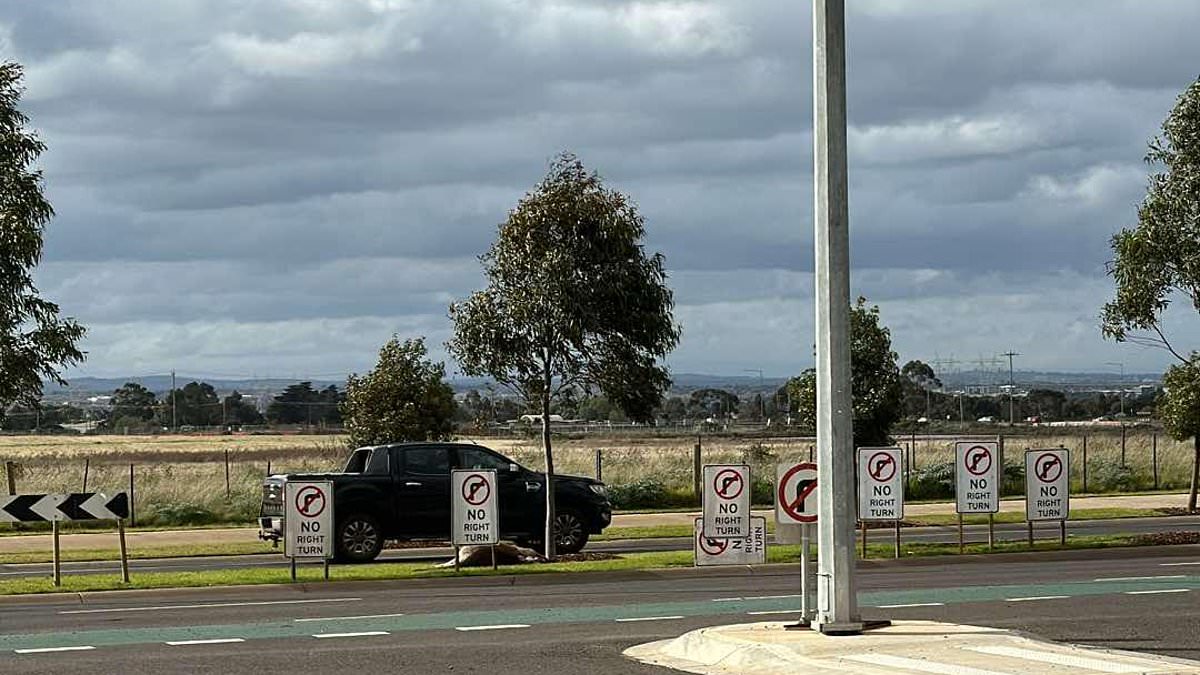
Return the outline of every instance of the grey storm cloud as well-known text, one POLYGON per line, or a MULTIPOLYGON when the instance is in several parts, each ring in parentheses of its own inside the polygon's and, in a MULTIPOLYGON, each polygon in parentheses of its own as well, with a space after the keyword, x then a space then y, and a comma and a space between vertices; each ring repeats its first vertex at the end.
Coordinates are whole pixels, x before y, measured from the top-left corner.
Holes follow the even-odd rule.
MULTIPOLYGON (((426 335, 436 354, 449 331, 446 306, 482 284, 478 261, 510 207, 539 179, 550 156, 568 148, 638 202, 647 220, 649 246, 667 257, 685 338, 669 362, 676 371, 793 373, 811 361, 811 28, 808 3, 776 1, 490 1, 466 5, 425 0, 254 0, 95 3, 8 3, 0 12, 0 56, 26 65, 25 109, 51 149, 43 157, 48 194, 56 208, 38 281, 45 293, 89 326, 87 374, 129 374, 191 368, 197 372, 325 374, 364 369, 388 334, 426 335)), ((971 356, 1016 348, 1029 368, 1098 368, 1119 357, 1133 368, 1160 369, 1162 355, 1104 343, 1095 317, 1112 288, 1104 273, 1110 234, 1132 223, 1146 182, 1145 147, 1181 89, 1198 75, 1200 7, 1196 2, 858 0, 850 4, 848 53, 854 290, 879 303, 902 357, 971 356)), ((1191 339, 1200 329, 1185 319, 1177 329, 1191 339)))

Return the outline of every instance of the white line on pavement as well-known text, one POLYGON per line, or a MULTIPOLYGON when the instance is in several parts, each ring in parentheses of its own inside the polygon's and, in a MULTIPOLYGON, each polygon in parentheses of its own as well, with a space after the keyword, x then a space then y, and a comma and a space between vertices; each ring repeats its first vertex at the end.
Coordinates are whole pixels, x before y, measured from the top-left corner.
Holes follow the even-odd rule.
POLYGON ((389 633, 385 631, 366 631, 362 632, 330 633, 314 634, 312 637, 320 639, 331 638, 342 638, 359 637, 376 636, 389 635, 389 633))
POLYGON ((722 598, 715 598, 711 600, 714 602, 726 602, 741 601, 746 598, 740 597, 724 597, 722 598))
POLYGON ((890 668, 947 675, 1007 675, 1009 674, 957 665, 946 664, 920 659, 915 659, 877 653, 848 655, 842 658, 847 660, 890 668))
POLYGON ((1173 579, 1186 578, 1186 575, 1159 575, 1157 576, 1131 576, 1127 577, 1099 578, 1093 579, 1093 582, 1107 582, 1130 581, 1152 580, 1165 579, 1173 579))
POLYGON ((404 613, 394 613, 390 614, 367 615, 355 616, 327 617, 301 618, 294 619, 294 622, 306 622, 337 621, 360 620, 366 619, 389 618, 404 616, 404 613))
POLYGON ((1024 597, 1006 598, 1005 602, 1015 602, 1038 601, 1043 600, 1066 599, 1070 597, 1065 595, 1050 595, 1048 596, 1032 596, 1024 597))
POLYGON ((219 638, 217 639, 205 639, 195 640, 173 641, 168 641, 164 644, 171 646, 180 646, 201 645, 218 644, 241 643, 246 641, 242 638, 219 638))
POLYGON ((1188 562, 1160 563, 1160 566, 1166 566, 1170 567, 1177 566, 1200 566, 1200 561, 1190 561, 1188 562))
POLYGON ((1059 654, 1035 650, 1003 646, 981 646, 975 647, 967 646, 966 650, 987 654, 1089 670, 1111 673, 1140 673, 1147 672, 1146 662, 1136 665, 1067 654, 1059 654))
POLYGON ((711 600, 714 602, 728 602, 748 600, 782 599, 791 598, 797 598, 802 597, 798 594, 787 594, 783 595, 773 595, 751 596, 746 596, 715 598, 711 600))
POLYGON ((1153 590, 1131 591, 1124 592, 1125 594, 1134 595, 1163 594, 1168 593, 1179 593, 1188 592, 1191 590, 1186 588, 1180 589, 1161 589, 1153 590))
POLYGON ((526 624, 500 624, 496 625, 491 625, 469 626, 455 627, 455 630, 464 632, 471 631, 497 630, 506 629, 529 628, 531 625, 526 624))
POLYGON ((95 646, 69 646, 65 647, 40 648, 24 649, 15 649, 14 652, 18 654, 51 653, 56 652, 84 651, 89 650, 94 650, 95 646))
POLYGON ((797 608, 798 609, 778 610, 749 611, 745 614, 750 615, 768 615, 791 614, 799 614, 801 610, 797 608))
POLYGON ((279 605, 300 604, 329 603, 358 601, 362 599, 354 596, 353 598, 338 598, 268 601, 217 603, 212 603, 181 605, 171 605, 75 610, 68 610, 57 612, 61 615, 102 613, 137 612, 169 610, 217 608, 230 607, 279 605))
POLYGON ((641 622, 652 621, 675 620, 685 618, 681 615, 672 615, 670 616, 635 617, 629 618, 618 618, 614 620, 617 622, 641 622))
POLYGON ((881 605, 877 606, 877 608, 884 608, 888 609, 899 608, 926 607, 944 606, 944 603, 938 603, 913 603, 903 604, 881 605))

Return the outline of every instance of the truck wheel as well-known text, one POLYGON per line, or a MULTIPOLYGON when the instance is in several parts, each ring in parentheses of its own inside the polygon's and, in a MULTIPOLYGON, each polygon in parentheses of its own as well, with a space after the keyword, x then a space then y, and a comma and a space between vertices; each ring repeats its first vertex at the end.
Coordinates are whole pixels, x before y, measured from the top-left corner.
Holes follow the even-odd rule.
POLYGON ((556 552, 566 554, 576 553, 583 549, 589 538, 589 534, 581 518, 576 512, 569 510, 564 510, 555 513, 555 544, 556 552))
POLYGON ((383 548, 383 539, 381 530, 375 518, 366 514, 355 514, 341 520, 336 532, 336 551, 338 562, 364 563, 375 559, 383 548))

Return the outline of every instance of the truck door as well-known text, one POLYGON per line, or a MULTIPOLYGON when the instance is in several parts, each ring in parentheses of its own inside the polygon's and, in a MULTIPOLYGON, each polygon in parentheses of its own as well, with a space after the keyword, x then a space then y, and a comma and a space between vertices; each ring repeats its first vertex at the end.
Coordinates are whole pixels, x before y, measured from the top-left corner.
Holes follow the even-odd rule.
POLYGON ((458 456, 457 469, 493 469, 497 472, 498 492, 499 524, 501 537, 506 538, 529 535, 538 530, 535 521, 538 505, 544 497, 539 485, 527 485, 529 474, 518 467, 517 471, 511 471, 513 463, 506 458, 483 447, 466 447, 459 446, 457 450, 458 456))
POLYGON ((450 450, 444 446, 429 445, 403 448, 404 461, 398 478, 397 491, 397 505, 398 519, 402 537, 423 538, 450 538, 450 450))

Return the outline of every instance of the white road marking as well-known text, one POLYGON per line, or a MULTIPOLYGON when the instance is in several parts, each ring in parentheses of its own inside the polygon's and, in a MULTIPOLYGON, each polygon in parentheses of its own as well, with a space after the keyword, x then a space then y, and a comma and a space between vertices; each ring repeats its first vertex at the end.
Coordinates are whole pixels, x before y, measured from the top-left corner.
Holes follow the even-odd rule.
POLYGON ((294 622, 309 622, 332 621, 340 621, 383 618, 390 618, 404 616, 404 613, 394 613, 390 614, 367 615, 355 616, 328 617, 300 618, 294 619, 294 622))
POLYGON ((167 610, 196 609, 253 606, 327 603, 361 601, 361 598, 355 597, 351 598, 339 598, 242 602, 196 604, 184 605, 171 605, 75 610, 68 610, 57 612, 61 615, 105 613, 138 612, 167 610))
POLYGON ((1066 599, 1070 597, 1065 595, 1050 595, 1048 596, 1034 596, 1022 597, 1006 598, 1005 602, 1014 602, 1037 601, 1043 600, 1066 599))
POLYGON ((1188 562, 1160 563, 1160 566, 1166 566, 1170 567, 1177 566, 1200 566, 1200 561, 1190 561, 1188 562))
POLYGON ((56 652, 86 651, 89 650, 94 650, 95 646, 69 646, 65 647, 38 648, 26 649, 15 649, 14 652, 18 654, 51 653, 56 652))
POLYGON ((1125 594, 1134 595, 1163 594, 1168 593, 1179 593, 1188 592, 1192 589, 1183 588, 1181 589, 1178 588, 1174 589, 1159 589, 1153 590, 1131 591, 1124 592, 1125 594))
POLYGON ((670 616, 633 617, 629 618, 618 618, 614 620, 617 622, 641 622, 652 621, 675 620, 685 618, 681 615, 672 615, 670 616))
POLYGON ((218 639, 204 639, 196 640, 174 641, 168 641, 164 644, 171 646, 179 646, 202 645, 216 644, 239 643, 245 642, 244 638, 220 638, 218 639))
POLYGON ((742 597, 725 597, 723 598, 716 598, 711 600, 714 602, 727 602, 740 601, 746 599, 742 597))
POLYGON ((747 615, 769 615, 792 614, 799 614, 801 610, 797 608, 798 609, 776 610, 752 611, 747 612, 747 615))
POLYGON ((1126 577, 1100 578, 1094 579, 1093 582, 1106 582, 1129 581, 1154 580, 1163 579, 1175 579, 1186 578, 1186 575, 1159 575, 1157 576, 1134 576, 1126 577))
POLYGON ((987 654, 1025 660, 1110 673, 1141 673, 1147 671, 1147 664, 1154 670, 1155 664, 1144 662, 1137 666, 1130 663, 1121 663, 1114 661, 1115 656, 1108 655, 1107 659, 1099 659, 1080 656, 1003 646, 980 646, 978 647, 963 647, 967 650, 987 654))
POLYGON ((947 675, 1011 675, 1007 673, 1002 673, 958 665, 943 664, 938 662, 894 656, 887 654, 870 653, 850 655, 842 657, 847 660, 892 668, 947 675))
POLYGON ((333 638, 342 638, 359 637, 376 636, 389 635, 388 631, 365 631, 363 632, 329 633, 314 634, 312 637, 320 639, 333 638))
POLYGON ((529 628, 531 625, 526 624, 499 624, 495 625, 489 625, 469 626, 455 627, 455 630, 464 632, 471 631, 497 630, 506 629, 529 628))
POLYGON ((936 603, 915 603, 903 604, 881 605, 877 606, 877 608, 885 608, 889 609, 896 608, 931 607, 940 606, 944 606, 944 603, 934 602, 936 603))
POLYGON ((786 594, 784 595, 771 595, 730 597, 716 598, 712 599, 713 602, 728 602, 748 600, 780 599, 793 598, 797 598, 802 597, 798 594, 786 594))

